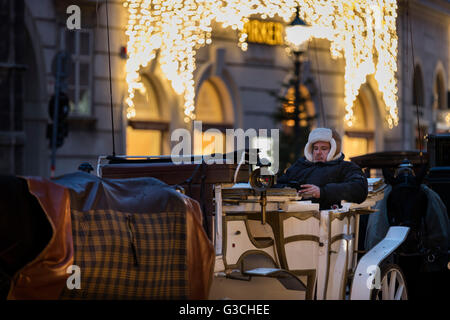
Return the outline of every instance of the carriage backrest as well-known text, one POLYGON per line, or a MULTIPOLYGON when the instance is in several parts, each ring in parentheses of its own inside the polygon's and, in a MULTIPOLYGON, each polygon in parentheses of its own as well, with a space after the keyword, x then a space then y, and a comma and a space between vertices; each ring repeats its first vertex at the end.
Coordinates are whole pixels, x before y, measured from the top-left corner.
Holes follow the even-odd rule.
POLYGON ((392 191, 389 193, 387 201, 387 218, 391 226, 405 226, 410 227, 410 231, 404 244, 402 245, 402 249, 407 252, 417 252, 425 232, 424 219, 427 211, 428 201, 427 196, 421 187, 422 173, 417 178, 412 169, 407 166, 399 166, 394 177, 389 177, 388 180, 392 186, 392 191))

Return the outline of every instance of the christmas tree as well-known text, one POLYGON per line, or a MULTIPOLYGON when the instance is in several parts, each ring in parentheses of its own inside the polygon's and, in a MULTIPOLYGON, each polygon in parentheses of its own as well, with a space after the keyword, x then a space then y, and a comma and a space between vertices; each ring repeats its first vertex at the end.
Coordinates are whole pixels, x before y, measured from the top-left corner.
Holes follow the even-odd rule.
POLYGON ((283 174, 285 170, 303 155, 303 151, 308 139, 309 134, 312 129, 313 123, 316 117, 314 109, 313 97, 316 91, 312 80, 310 77, 303 86, 300 81, 299 72, 296 72, 289 82, 282 84, 287 90, 285 96, 279 96, 275 93, 271 92, 276 98, 279 103, 273 117, 276 123, 281 123, 279 150, 279 175, 283 174))

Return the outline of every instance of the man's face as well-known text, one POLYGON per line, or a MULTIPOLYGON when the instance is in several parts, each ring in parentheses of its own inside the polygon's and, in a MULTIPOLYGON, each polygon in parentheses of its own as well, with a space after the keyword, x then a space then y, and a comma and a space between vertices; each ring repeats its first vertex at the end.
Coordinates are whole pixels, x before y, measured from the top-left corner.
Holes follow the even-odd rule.
POLYGON ((317 141, 319 142, 314 143, 313 146, 313 161, 316 162, 325 162, 330 151, 331 146, 329 142, 317 141))

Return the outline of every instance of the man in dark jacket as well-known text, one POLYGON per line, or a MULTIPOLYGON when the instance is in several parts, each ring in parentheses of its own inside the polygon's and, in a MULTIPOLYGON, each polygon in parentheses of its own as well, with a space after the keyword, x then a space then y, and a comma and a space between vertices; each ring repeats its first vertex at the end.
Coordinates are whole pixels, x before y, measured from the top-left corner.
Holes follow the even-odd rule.
POLYGON ((317 128, 311 132, 304 150, 304 157, 299 159, 278 179, 277 184, 273 187, 286 187, 296 184, 300 184, 300 189, 299 193, 305 198, 312 198, 313 203, 319 203, 321 210, 329 209, 334 205, 340 205, 342 200, 349 202, 360 203, 366 200, 368 192, 367 180, 361 169, 355 164, 351 162, 343 160, 344 156, 341 151, 341 140, 339 134, 334 130, 326 128, 317 128))

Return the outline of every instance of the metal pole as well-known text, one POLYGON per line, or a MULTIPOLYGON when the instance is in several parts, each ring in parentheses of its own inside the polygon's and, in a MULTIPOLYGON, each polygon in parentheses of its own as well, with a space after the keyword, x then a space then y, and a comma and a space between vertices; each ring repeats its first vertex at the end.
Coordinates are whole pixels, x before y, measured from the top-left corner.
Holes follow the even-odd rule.
POLYGON ((108 53, 108 57, 109 77, 110 99, 111 124, 112 142, 113 156, 116 156, 115 149, 114 125, 114 116, 113 103, 112 88, 111 67, 111 61, 110 46, 109 25, 108 1, 109 0, 106 0, 106 11, 107 31, 107 35, 108 53))
POLYGON ((301 66, 301 59, 300 61, 301 52, 297 51, 294 51, 295 61, 294 60, 295 70, 295 97, 294 104, 295 108, 294 113, 294 121, 295 119, 294 128, 294 132, 296 136, 299 136, 300 132, 299 118, 300 112, 300 98, 301 100, 300 93, 300 86, 301 80, 300 82, 301 66))
POLYGON ((55 166, 56 146, 57 134, 58 124, 59 102, 60 86, 61 70, 62 54, 58 53, 57 58, 56 74, 55 85, 54 106, 53 115, 52 141, 51 164, 51 178, 53 178, 55 173, 55 166))

